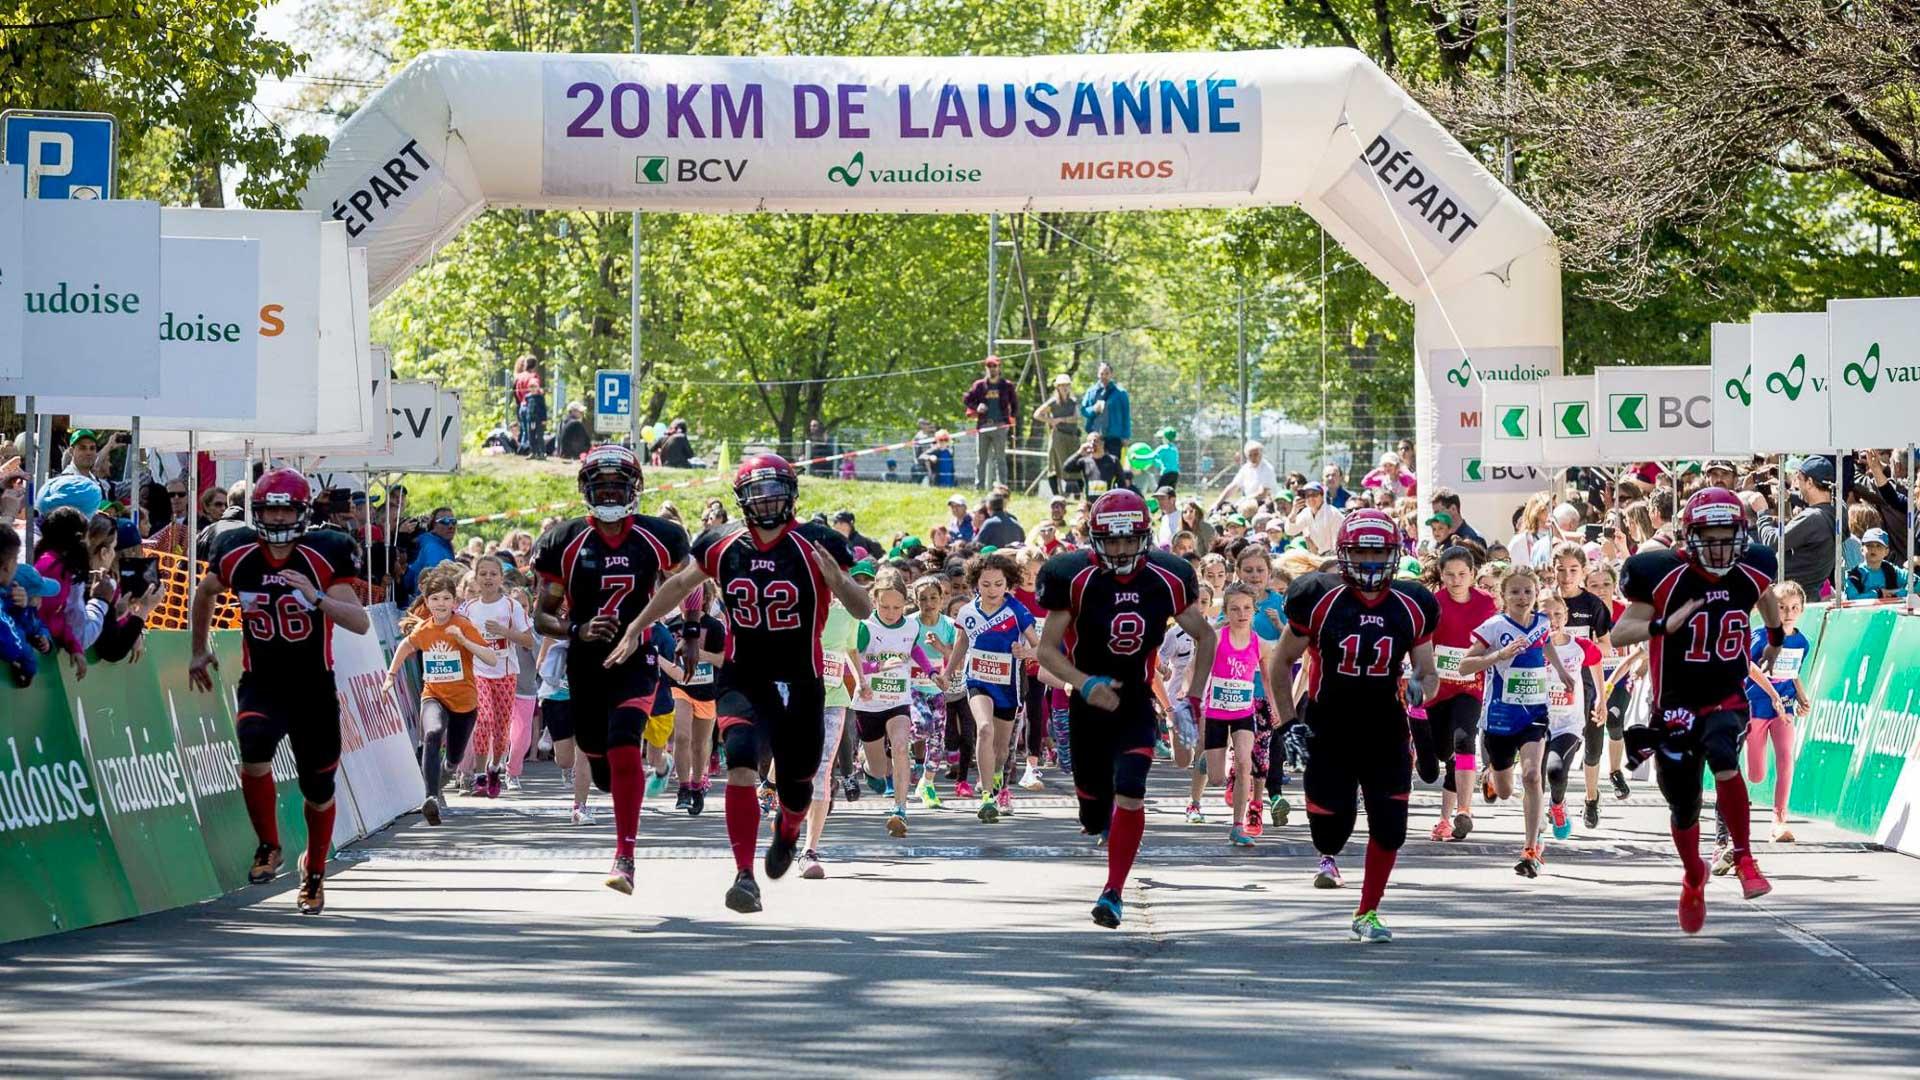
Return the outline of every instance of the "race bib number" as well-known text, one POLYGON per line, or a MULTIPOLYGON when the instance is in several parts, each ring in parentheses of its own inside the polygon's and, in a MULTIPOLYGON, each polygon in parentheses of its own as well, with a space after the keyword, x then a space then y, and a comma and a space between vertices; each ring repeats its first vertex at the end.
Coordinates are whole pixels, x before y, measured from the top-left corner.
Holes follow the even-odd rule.
POLYGON ((1503 680, 1501 700, 1508 704, 1522 706, 1537 706, 1548 704, 1548 685, 1546 668, 1515 668, 1508 671, 1503 680))
POLYGON ((1209 682, 1208 709, 1221 712, 1243 712, 1252 707, 1254 700, 1254 684, 1252 680, 1215 677, 1209 682))
POLYGON ((1010 652, 970 652, 968 659, 968 679, 972 682, 991 685, 1011 685, 1015 663, 1010 652))
POLYGON ((702 661, 697 663, 686 685, 691 686, 711 685, 714 681, 714 669, 711 663, 702 661))
POLYGON ((1568 634, 1575 639, 1586 640, 1592 640, 1593 636, 1591 627, 1585 626, 1568 625, 1565 629, 1568 634))
POLYGON ((441 684, 463 681, 463 656, 457 651, 440 652, 435 651, 422 654, 423 681, 428 684, 441 684))
POLYGON ((1466 683, 1476 681, 1477 675, 1465 675, 1461 673, 1461 664, 1468 652, 1468 648, 1440 645, 1434 645, 1435 664, 1440 678, 1445 681, 1466 683))
POLYGON ((1782 648, 1777 655, 1769 676, 1774 681, 1786 681, 1796 678, 1803 665, 1805 650, 1800 648, 1782 648))
POLYGON ((868 684, 870 692, 870 703, 878 705, 894 706, 906 704, 909 699, 910 679, 904 669, 895 669, 870 676, 868 684))
POLYGON ((839 683, 845 678, 846 668, 844 661, 839 655, 829 654, 823 658, 822 671, 823 678, 828 684, 839 683))

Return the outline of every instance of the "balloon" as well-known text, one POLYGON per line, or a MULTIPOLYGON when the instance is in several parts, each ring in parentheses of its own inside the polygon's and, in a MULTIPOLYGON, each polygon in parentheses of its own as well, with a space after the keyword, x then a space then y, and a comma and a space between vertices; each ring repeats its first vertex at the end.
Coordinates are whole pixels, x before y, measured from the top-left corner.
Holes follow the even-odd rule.
POLYGON ((1150 467, 1154 462, 1154 451, 1149 445, 1143 442, 1137 442, 1128 447, 1128 462, 1130 469, 1139 470, 1150 467))
POLYGON ((657 428, 653 425, 645 425, 641 431, 641 436, 646 443, 651 443, 657 439, 658 435, 657 428))

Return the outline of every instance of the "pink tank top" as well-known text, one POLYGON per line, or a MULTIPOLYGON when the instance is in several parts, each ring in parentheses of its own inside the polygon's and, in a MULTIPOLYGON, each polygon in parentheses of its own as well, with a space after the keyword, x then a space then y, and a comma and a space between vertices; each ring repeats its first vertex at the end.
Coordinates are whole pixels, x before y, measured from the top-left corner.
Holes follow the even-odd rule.
POLYGON ((1232 643, 1232 631, 1223 628, 1219 636, 1203 709, 1206 718, 1212 720, 1239 720, 1252 716, 1255 711, 1255 679, 1260 667, 1260 638, 1249 629, 1246 646, 1236 649, 1232 643))

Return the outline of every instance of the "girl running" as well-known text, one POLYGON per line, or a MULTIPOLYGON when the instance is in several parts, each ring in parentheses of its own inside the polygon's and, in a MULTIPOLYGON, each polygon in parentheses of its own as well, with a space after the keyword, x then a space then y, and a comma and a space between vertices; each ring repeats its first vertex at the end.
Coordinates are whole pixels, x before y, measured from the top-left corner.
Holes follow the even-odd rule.
POLYGON ((911 681, 915 673, 929 674, 934 667, 921 646, 918 627, 906 617, 906 586, 897 571, 882 571, 871 588, 874 605, 873 614, 857 626, 854 713, 869 776, 891 776, 885 792, 896 801, 885 822, 888 833, 897 838, 907 836, 906 803, 911 789, 911 681))
POLYGON ((1507 571, 1500 584, 1503 610, 1474 631, 1474 642, 1459 666, 1464 676, 1492 670, 1485 719, 1485 741, 1497 797, 1512 797, 1515 759, 1521 764, 1525 846, 1514 872, 1527 878, 1537 877, 1541 861, 1541 767, 1548 726, 1548 672, 1549 666, 1569 690, 1576 681, 1556 652, 1545 647, 1550 631, 1547 617, 1534 610, 1539 584, 1532 568, 1515 566, 1507 571))
MULTIPOLYGON (((1171 708, 1176 738, 1175 764, 1187 769, 1190 777, 1190 798, 1185 813, 1187 822, 1197 824, 1206 822, 1200 801, 1208 780, 1208 769, 1199 725, 1204 721, 1204 716, 1195 716, 1183 695, 1173 701, 1171 708)), ((1185 688, 1193 657, 1194 643, 1191 636, 1176 624, 1169 627, 1159 654, 1162 686, 1185 688)), ((1198 601, 1204 611, 1212 607, 1211 588, 1203 582, 1198 585, 1198 601)))
MULTIPOLYGON (((1237 777, 1252 777, 1255 730, 1259 725, 1255 695, 1255 677, 1262 665, 1263 641, 1253 630, 1254 609, 1259 599, 1256 589, 1242 581, 1226 586, 1224 606, 1227 622, 1216 649, 1203 707, 1205 730, 1203 738, 1208 779, 1218 782, 1224 779, 1226 752, 1231 744, 1237 777)), ((1255 834, 1248 830, 1250 799, 1259 799, 1252 783, 1235 784, 1232 793, 1233 823, 1228 836, 1231 845, 1252 846, 1255 834)), ((1258 801, 1252 803, 1257 816, 1258 801)))
POLYGON ((1549 642, 1565 668, 1584 672, 1588 677, 1576 679, 1572 687, 1550 686, 1548 699, 1549 725, 1544 764, 1549 797, 1548 814, 1555 840, 1565 840, 1571 834, 1571 824, 1564 805, 1569 771, 1575 755, 1580 750, 1583 730, 1587 725, 1590 711, 1585 694, 1588 685, 1601 686, 1605 681, 1599 674, 1602 659, 1600 649, 1594 639, 1577 637, 1568 631, 1568 609, 1564 597, 1551 592, 1541 600, 1540 608, 1547 615, 1552 635, 1549 642))
POLYGON ((1771 740, 1774 762, 1773 843, 1791 843, 1795 840, 1788 826, 1788 801, 1794 766, 1795 718, 1808 715, 1812 705, 1798 676, 1810 647, 1808 639, 1796 629, 1806 605, 1804 589, 1791 580, 1775 585, 1785 639, 1769 672, 1758 666, 1768 644, 1765 628, 1756 628, 1750 645, 1750 677, 1745 691, 1750 707, 1750 721, 1746 737, 1747 777, 1751 782, 1762 777, 1767 743, 1771 740))
MULTIPOLYGON (((936 769, 943 770, 947 767, 946 734, 947 719, 946 688, 932 676, 945 670, 937 662, 935 673, 915 675, 912 686, 916 738, 922 743, 922 766, 916 792, 926 808, 937 809, 941 803, 934 780, 936 769)), ((930 657, 945 658, 957 633, 953 623, 940 609, 945 589, 935 577, 922 577, 913 587, 917 609, 914 624, 921 648, 930 657)))
POLYGON ((999 753, 1009 742, 1019 705, 1019 666, 1014 654, 1016 647, 1034 648, 1037 642, 1034 616, 1008 593, 1018 571, 1011 558, 997 552, 970 561, 967 579, 975 594, 955 620, 958 632, 946 665, 947 672, 965 672, 968 708, 979 732, 977 742, 983 786, 978 816, 983 823, 993 823, 1012 809, 999 753))
POLYGON ((1476 748, 1484 691, 1484 675, 1463 673, 1461 663, 1472 647, 1474 631, 1496 615, 1499 607, 1491 595, 1475 587, 1475 559, 1467 548, 1453 547, 1443 550, 1429 576, 1441 611, 1434 637, 1434 654, 1440 680, 1434 698, 1425 703, 1426 726, 1414 728, 1417 770, 1427 783, 1444 776, 1440 818, 1430 834, 1434 841, 1464 840, 1473 831, 1472 794, 1476 775, 1476 748))
MULTIPOLYGON (((970 780, 977 738, 977 729, 968 704, 965 680, 949 670, 948 685, 944 695, 946 717, 945 743, 952 748, 949 755, 952 761, 949 777, 955 781, 955 797, 962 800, 974 798, 977 793, 970 780)), ((947 594, 944 600, 948 622, 954 622, 971 598, 963 591, 955 595, 951 585, 942 585, 947 594)), ((964 591, 965 580, 963 575, 957 582, 964 591)), ((947 642, 947 654, 951 653, 954 642, 947 642)))
POLYGON ((461 761, 475 727, 478 704, 475 662, 498 664, 500 654, 484 643, 484 633, 456 611, 457 595, 464 570, 456 564, 442 564, 422 573, 419 582, 427 617, 402 625, 408 632, 398 646, 383 683, 382 694, 391 693, 399 670, 416 651, 422 655, 422 696, 419 708, 423 738, 422 769, 427 793, 420 812, 429 825, 441 824, 442 749, 451 762, 461 761))
POLYGON ((570 641, 563 638, 543 638, 544 649, 539 662, 539 705, 542 723, 553 742, 555 763, 572 794, 571 823, 577 826, 598 824, 589 807, 590 770, 578 761, 571 710, 570 693, 566 665, 570 641))
POLYGON ((818 880, 827 876, 817 854, 830 808, 834 785, 832 781, 834 762, 839 750, 858 663, 855 647, 859 624, 837 599, 831 602, 820 640, 824 688, 822 757, 815 773, 814 794, 808 810, 806 838, 801 862, 803 879, 818 880))
MULTIPOLYGON (((1013 736, 1015 748, 1024 747, 1027 761, 1018 786, 1029 791, 1044 790, 1044 780, 1040 771, 1047 741, 1046 688, 1039 678, 1038 660, 1030 655, 1022 663, 1024 679, 1020 717, 1013 736)), ((1044 611, 1039 605, 1036 591, 1038 574, 1045 557, 1024 549, 1015 556, 1021 577, 1019 587, 1013 590, 1013 597, 1038 619, 1044 619, 1044 611)), ((1010 767, 1014 755, 1008 754, 1005 759, 1010 767)))
POLYGON ((681 644, 681 653, 690 669, 686 681, 674 687, 675 711, 674 757, 681 780, 676 797, 676 808, 696 817, 702 812, 709 785, 708 767, 716 717, 714 676, 717 665, 725 661, 726 625, 707 610, 717 594, 717 585, 709 580, 683 604, 680 613, 668 620, 668 626, 681 644))
POLYGON ((498 559, 490 556, 475 560, 471 582, 472 598, 460 608, 460 614, 479 629, 492 658, 477 662, 474 673, 479 705, 474 743, 475 771, 474 793, 498 798, 511 749, 511 727, 517 660, 509 645, 534 645, 531 620, 525 608, 505 590, 504 568, 498 559))

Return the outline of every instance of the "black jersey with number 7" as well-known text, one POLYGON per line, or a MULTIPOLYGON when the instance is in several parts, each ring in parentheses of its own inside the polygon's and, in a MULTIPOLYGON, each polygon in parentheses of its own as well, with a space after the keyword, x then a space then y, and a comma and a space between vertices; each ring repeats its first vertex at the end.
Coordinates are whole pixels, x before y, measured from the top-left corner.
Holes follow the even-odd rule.
POLYGON ((558 583, 564 588, 575 651, 611 651, 614 641, 591 642, 581 639, 578 632, 595 618, 605 616, 619 620, 616 633, 640 614, 653 594, 662 574, 683 563, 687 555, 687 537, 680 525, 663 518, 635 514, 611 540, 584 516, 559 524, 540 537, 533 554, 534 569, 544 582, 558 583))

